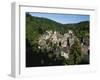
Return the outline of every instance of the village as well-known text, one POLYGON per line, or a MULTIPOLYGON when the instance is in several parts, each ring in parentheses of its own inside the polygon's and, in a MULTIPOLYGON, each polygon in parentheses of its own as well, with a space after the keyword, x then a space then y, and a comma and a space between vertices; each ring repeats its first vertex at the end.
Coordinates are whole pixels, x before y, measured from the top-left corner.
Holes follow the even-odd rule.
MULTIPOLYGON (((74 34, 72 30, 68 30, 68 32, 63 34, 63 35, 56 31, 48 30, 44 33, 44 34, 39 37, 38 44, 38 49, 45 49, 49 51, 53 51, 53 53, 57 56, 55 57, 59 57, 59 55, 65 57, 63 58, 68 59, 69 58, 70 50, 71 46, 74 44, 75 38, 77 38, 74 34)), ((80 43, 81 45, 81 50, 83 54, 85 54, 89 53, 89 45, 86 45, 86 43, 89 44, 89 41, 85 40, 87 41, 83 40, 84 41, 80 43)))

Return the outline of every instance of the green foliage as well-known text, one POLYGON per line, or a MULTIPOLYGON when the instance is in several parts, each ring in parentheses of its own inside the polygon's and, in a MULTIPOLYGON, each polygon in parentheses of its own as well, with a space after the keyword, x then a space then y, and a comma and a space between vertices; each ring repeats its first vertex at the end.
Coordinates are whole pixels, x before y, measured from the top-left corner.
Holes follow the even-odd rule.
POLYGON ((68 61, 67 60, 67 64, 70 64, 71 65, 80 63, 82 54, 80 43, 78 39, 76 38, 74 43, 71 48, 68 61))

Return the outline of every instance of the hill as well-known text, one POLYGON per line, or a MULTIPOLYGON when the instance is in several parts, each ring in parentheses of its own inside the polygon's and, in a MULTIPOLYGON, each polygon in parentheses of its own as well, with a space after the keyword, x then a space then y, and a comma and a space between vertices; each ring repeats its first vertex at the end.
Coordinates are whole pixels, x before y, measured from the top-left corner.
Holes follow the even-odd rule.
POLYGON ((89 38, 89 21, 85 21, 77 23, 69 24, 62 24, 52 20, 46 18, 34 17, 27 13, 26 16, 26 38, 30 41, 28 42, 32 41, 30 42, 35 42, 37 38, 38 36, 39 38, 39 35, 44 33, 46 30, 50 30, 55 31, 55 30, 61 33, 62 34, 63 34, 69 30, 73 30, 74 34, 81 40, 81 38, 87 37, 88 36, 89 38))

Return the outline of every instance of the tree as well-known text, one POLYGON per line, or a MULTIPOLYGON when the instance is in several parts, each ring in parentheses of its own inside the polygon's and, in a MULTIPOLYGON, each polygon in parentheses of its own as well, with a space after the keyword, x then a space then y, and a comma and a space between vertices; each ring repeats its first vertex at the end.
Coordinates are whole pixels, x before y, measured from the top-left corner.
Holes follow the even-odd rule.
POLYGON ((80 42, 79 42, 78 38, 75 38, 75 42, 74 43, 71 47, 68 61, 67 60, 67 64, 74 65, 75 64, 79 64, 80 63, 82 54, 80 42))

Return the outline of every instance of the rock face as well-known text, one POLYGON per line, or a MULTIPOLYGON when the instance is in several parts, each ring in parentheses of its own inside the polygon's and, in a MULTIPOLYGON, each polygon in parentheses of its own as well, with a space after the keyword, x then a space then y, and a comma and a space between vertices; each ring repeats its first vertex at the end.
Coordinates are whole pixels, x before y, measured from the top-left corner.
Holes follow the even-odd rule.
POLYGON ((47 31, 42 35, 40 37, 38 41, 38 46, 39 44, 38 48, 40 49, 44 49, 44 48, 48 50, 48 51, 52 50, 55 55, 56 53, 56 56, 60 57, 58 56, 62 56, 67 59, 68 58, 70 57, 68 56, 70 52, 70 48, 74 43, 75 35, 74 37, 73 31, 69 30, 68 33, 63 34, 63 35, 56 31, 47 31))
POLYGON ((89 54, 89 38, 87 37, 85 38, 83 38, 81 45, 83 54, 89 54))

